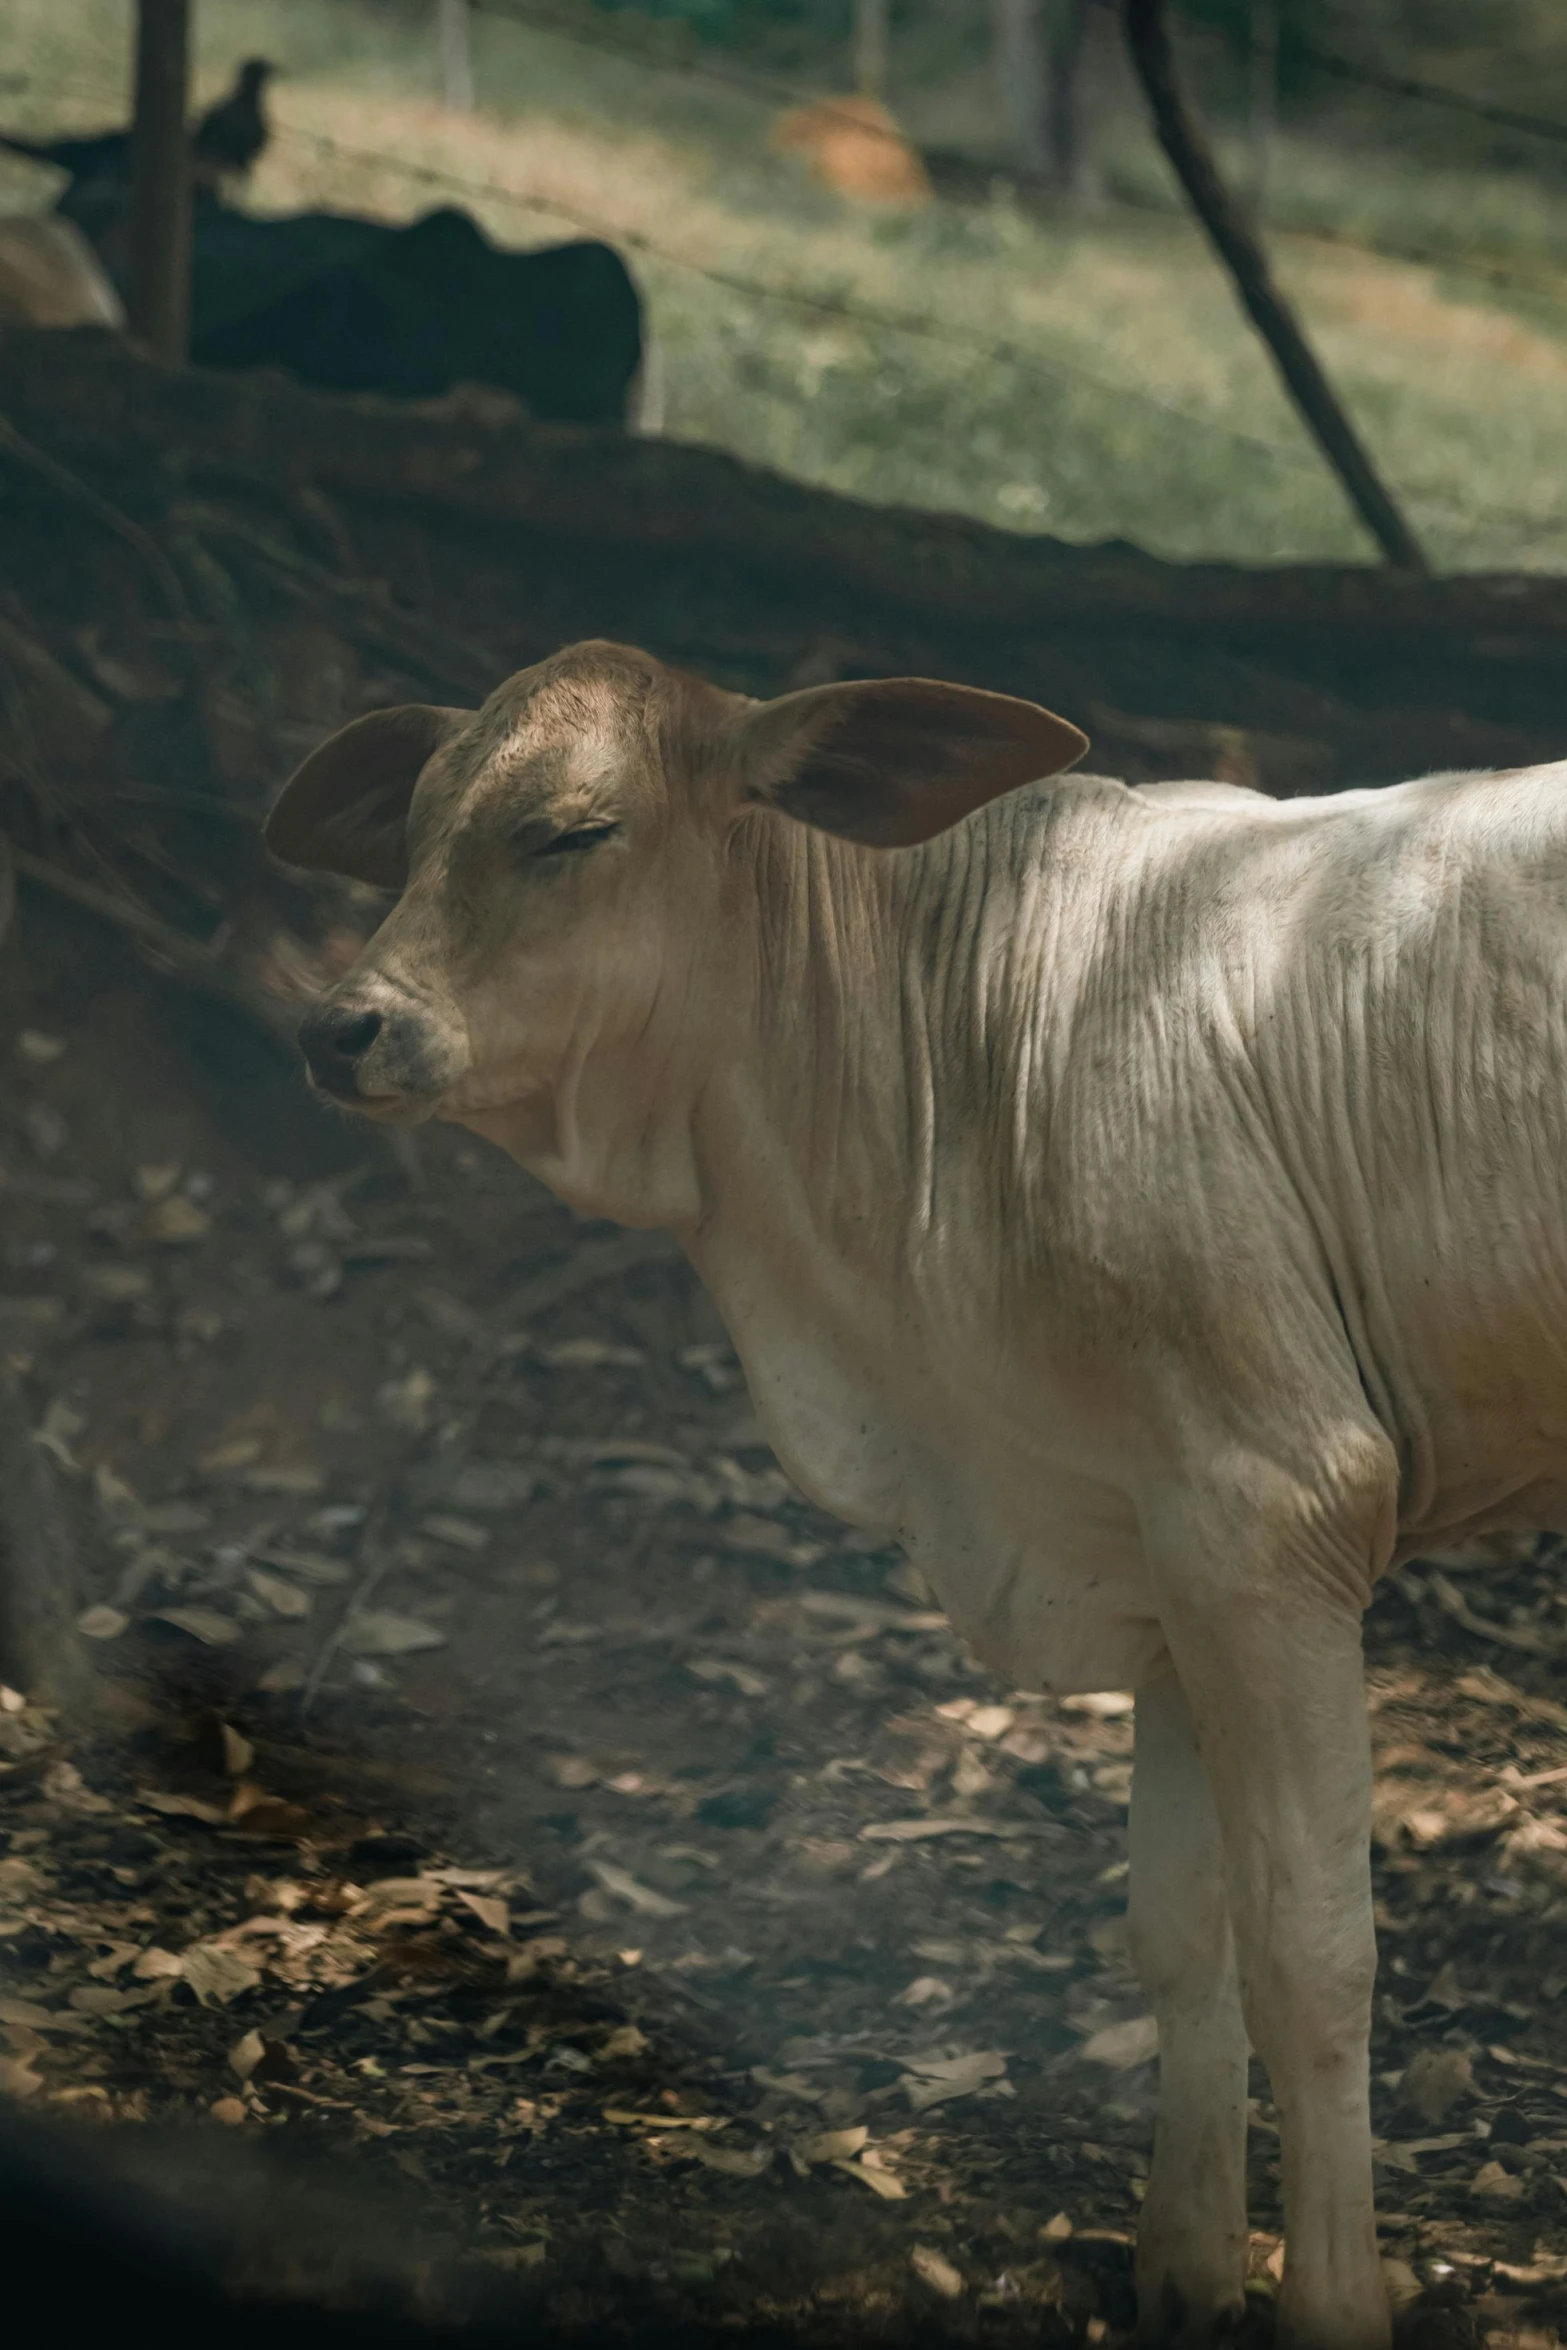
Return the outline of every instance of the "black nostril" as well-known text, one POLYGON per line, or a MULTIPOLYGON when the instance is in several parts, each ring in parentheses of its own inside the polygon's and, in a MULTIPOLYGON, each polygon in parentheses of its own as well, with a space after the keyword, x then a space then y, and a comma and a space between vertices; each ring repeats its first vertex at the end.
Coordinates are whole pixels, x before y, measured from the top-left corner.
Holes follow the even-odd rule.
POLYGON ((386 1022, 378 1011, 328 1004, 314 1006, 300 1023, 299 1040, 316 1084, 346 1100, 358 1097, 360 1069, 365 1055, 381 1035, 386 1022))
POLYGON ((383 1027, 382 1016, 373 1010, 352 1015, 329 1028, 324 1040, 332 1052, 346 1060, 358 1060, 376 1040, 383 1027))

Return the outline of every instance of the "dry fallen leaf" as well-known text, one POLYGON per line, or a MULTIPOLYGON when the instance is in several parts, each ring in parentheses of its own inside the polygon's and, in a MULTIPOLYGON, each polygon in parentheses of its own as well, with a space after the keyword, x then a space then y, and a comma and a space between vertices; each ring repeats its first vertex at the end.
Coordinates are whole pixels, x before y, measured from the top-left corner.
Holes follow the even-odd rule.
POLYGON ((1418 2299, 1423 2289, 1419 2278, 1411 2266, 1401 2259, 1384 2256, 1380 2262, 1384 2283, 1395 2311, 1418 2299))
POLYGON ((1499 2161, 1494 2160, 1482 2166, 1471 2181, 1470 2193, 1478 2200, 1499 2203, 1510 2203, 1522 2201, 1527 2193, 1526 2183, 1523 2179, 1507 2172, 1499 2161))
POLYGON ((821 2133, 800 2142, 795 2149, 808 2164, 817 2165, 849 2161, 860 2153, 866 2144, 869 2132, 865 2124, 853 2127, 821 2133))
POLYGON ((186 1246, 205 1238, 211 1230, 212 1216, 183 1194, 171 1192, 168 1196, 153 1201, 142 1221, 142 1235, 153 1244, 168 1246, 186 1246))
POLYGON ((999 1825, 966 1817, 951 1816, 935 1818, 917 1818, 868 1823, 859 1830, 860 1840, 904 1843, 961 1834, 988 1837, 1018 1834, 1017 1822, 999 1825))
POLYGON ((254 1555, 262 1565, 278 1569, 297 1580, 313 1586, 334 1587, 350 1581, 352 1570, 347 1563, 329 1553, 273 1545, 263 1549, 258 1547, 254 1555))
POLYGON ((90 1977, 102 1981, 108 1981, 139 1955, 139 1945, 132 1943, 113 1943, 107 1952, 89 1964, 87 1971, 90 1977))
POLYGON ((1429 1986, 1424 1996, 1426 2003, 1437 2005, 1454 2012, 1467 2004, 1466 1996, 1459 1984, 1454 1964, 1449 1961, 1441 1967, 1429 1986))
POLYGON ((253 1594, 275 1614, 282 1618, 292 1620, 302 1619, 310 1615, 313 1605, 309 1591, 285 1576, 252 1565, 247 1571, 247 1581, 253 1594))
POLYGON ((146 1993, 122 1991, 106 1983, 89 1983, 76 1986, 69 1992, 70 2007, 79 2013, 90 2015, 113 2015, 143 2002, 146 1993))
POLYGON ((607 1343, 587 1336, 535 1348, 537 1359, 549 1369, 579 1368, 590 1369, 605 1367, 636 1369, 645 1366, 646 1356, 641 1349, 607 1343))
POLYGON ((768 1695, 771 1685, 765 1677, 746 1666, 729 1660, 714 1658, 699 1658, 689 1661, 687 1668, 693 1676, 711 1683, 727 1682, 744 1695, 754 1697, 768 1695))
POLYGON ((31 2056, 16 2057, 0 2054, 0 2093, 20 2101, 35 2094, 42 2086, 41 2076, 31 2068, 31 2056))
POLYGON ((728 2175, 746 2178, 759 2178, 770 2166, 773 2158, 771 2147, 761 2146, 744 2150, 715 2145, 700 2137, 693 2137, 688 2150, 706 2167, 728 2175))
POLYGON ((382 1417, 392 1425, 413 1434, 422 1434, 430 1424, 436 1384, 427 1367, 416 1365, 402 1377, 385 1382, 376 1394, 377 1407, 382 1417))
POLYGON ((659 2130, 708 2131, 718 2126, 718 2118, 710 2115, 691 2116, 675 2114, 658 2114, 612 2107, 604 2109, 604 2120, 616 2126, 633 2126, 659 2130))
POLYGON ((229 2050, 228 2061, 230 2068, 241 2081, 248 2081, 253 2075, 265 2052, 266 2043, 261 2033, 253 2027, 229 2050))
POLYGON ((316 1824, 311 1813, 304 1807, 270 1795, 255 1780, 241 1779, 236 1782, 226 1817, 228 1823, 242 1827, 246 1834, 277 1841, 298 1841, 310 1835, 316 1824))
POLYGON ((956 1995, 944 1979, 926 1974, 914 1979, 895 1999, 894 2004, 914 2008, 929 2005, 949 2005, 956 1995))
POLYGON ((191 1818, 210 1825, 221 1825, 228 1816, 225 1808, 206 1799, 174 1791, 140 1788, 135 1795, 138 1804, 165 1816, 191 1818))
POLYGON ((388 1610, 362 1610, 350 1616, 340 1637, 340 1643, 350 1654, 367 1658, 411 1654, 445 1645, 447 1635, 420 1619, 388 1610))
POLYGON ((598 2054, 602 2060, 614 2060, 637 2056, 646 2052, 650 2044, 646 2036, 635 2024, 628 2023, 614 2029, 601 2045, 598 2054))
POLYGON ((98 1641, 107 1641, 119 1638, 128 1627, 130 1619, 123 1611, 108 1604, 98 1604, 83 1611, 76 1620, 76 1628, 84 1637, 98 1641))
POLYGON ((230 1777, 242 1778, 254 1761, 254 1746, 225 1720, 219 1723, 225 1770, 230 1777))
POLYGON ((948 2058, 908 2059, 899 2084, 911 2108, 917 2112, 974 2093, 989 2083, 1005 2078, 1008 2061, 1002 2052, 993 2050, 968 2053, 948 2058))
POLYGON ((43 1791, 48 1798, 63 1808, 79 1814, 104 1814, 114 1810, 113 1802, 88 1789, 76 1765, 62 1759, 52 1764, 44 1776, 43 1791))
POLYGON ((491 1530, 469 1519, 436 1512, 420 1520, 420 1530, 438 1541, 471 1554, 475 1554, 487 1548, 492 1540, 491 1530))
POLYGON ((648 1916, 670 1918, 687 1914, 687 1905, 662 1894, 642 1883, 629 1872, 611 1863, 592 1858, 585 1864, 605 1892, 624 1902, 635 1911, 648 1916))
POLYGON ((180 1956, 153 1944, 141 1953, 130 1971, 136 1978, 146 1981, 180 1978, 184 1972, 184 1961, 180 1956))
POLYGON ((927 2246, 917 2245, 911 2251, 911 2265, 917 2275, 942 2298, 951 2300, 960 2297, 964 2290, 964 2281, 959 2271, 939 2253, 927 2246))
POLYGON ((1402 2098, 1432 2126, 1439 2125, 1453 2105, 1463 2098, 1475 2096, 1476 2090, 1472 2061, 1465 2051, 1447 2047, 1420 2049, 1406 2067, 1400 2087, 1402 2098))
POLYGON ((1063 2242, 1073 2235, 1073 2224, 1068 2214, 1064 2210, 1058 2212, 1037 2231, 1041 2239, 1047 2242, 1063 2242))
POLYGON ((1156 2019, 1150 2014, 1103 2027, 1084 2042, 1079 2052, 1084 2059, 1117 2070, 1129 2069, 1153 2059, 1158 2049, 1158 2031, 1156 2019))
POLYGON ((970 1735, 986 1741, 998 1740, 1012 1728, 1015 1718, 1014 1708, 1006 1705, 979 1706, 968 1716, 965 1726, 970 1735))
POLYGON ((466 1905, 488 1930, 497 1935, 506 1935, 510 1928, 510 1911, 508 1901, 503 1897, 480 1894, 457 1888, 457 1898, 466 1905))
POLYGON ((262 1978, 258 1970, 232 1950, 211 1942, 196 1942, 182 1953, 182 1969, 185 1980, 202 2006, 226 2005, 245 1992, 258 1986, 262 1978))
POLYGON ((48 2030, 60 2021, 49 2010, 40 2004, 20 1997, 0 1994, 0 2025, 25 2027, 31 2030, 48 2030))
POLYGON ((212 1609, 196 1606, 176 1606, 154 1612, 151 1620, 169 1625, 184 1632, 204 1645, 220 1646, 232 1643, 240 1637, 240 1627, 234 1620, 212 1609))
POLYGON ((233 2096, 224 2096, 214 2101, 210 2109, 211 2118, 225 2126, 234 2127, 242 2125, 247 2119, 247 2108, 242 2100, 233 2096))
POLYGON ((902 2200, 907 2198, 907 2189, 893 2171, 870 2159, 876 2150, 867 2148, 866 2154, 858 2160, 847 2159, 838 2161, 832 2166, 846 2176, 866 2186, 882 2200, 902 2200))

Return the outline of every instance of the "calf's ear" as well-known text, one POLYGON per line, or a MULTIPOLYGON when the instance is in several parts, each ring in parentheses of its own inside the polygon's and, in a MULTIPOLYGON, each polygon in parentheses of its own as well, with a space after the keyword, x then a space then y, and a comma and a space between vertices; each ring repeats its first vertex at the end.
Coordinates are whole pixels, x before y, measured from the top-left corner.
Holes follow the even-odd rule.
POLYGON ((381 889, 401 890, 408 874, 406 827, 411 797, 424 766, 441 745, 470 721, 471 713, 413 703, 370 712, 334 733, 308 756, 286 784, 263 826, 266 844, 280 860, 300 867, 337 873, 381 889))
POLYGON ((1089 747, 1078 727, 1033 703, 973 688, 915 678, 844 683, 805 689, 753 708, 742 724, 744 795, 840 837, 877 847, 906 847, 931 838, 998 796, 1071 767, 1089 747))

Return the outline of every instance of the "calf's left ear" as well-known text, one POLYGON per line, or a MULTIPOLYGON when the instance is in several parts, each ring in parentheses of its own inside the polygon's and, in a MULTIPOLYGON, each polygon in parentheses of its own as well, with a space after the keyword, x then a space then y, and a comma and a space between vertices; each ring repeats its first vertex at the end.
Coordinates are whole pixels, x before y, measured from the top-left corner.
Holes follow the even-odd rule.
POLYGON ((338 873, 385 890, 401 890, 408 876, 406 829, 410 803, 420 775, 437 748, 471 721, 471 712, 414 704, 373 711, 340 729, 310 753, 285 786, 263 826, 266 845, 282 861, 307 869, 338 873))
POLYGON ((878 847, 907 847, 934 837, 996 797, 1069 768, 1087 751, 1088 739, 1076 726, 1032 703, 995 693, 923 679, 894 679, 810 687, 756 707, 742 722, 742 764, 745 796, 843 838, 878 847))

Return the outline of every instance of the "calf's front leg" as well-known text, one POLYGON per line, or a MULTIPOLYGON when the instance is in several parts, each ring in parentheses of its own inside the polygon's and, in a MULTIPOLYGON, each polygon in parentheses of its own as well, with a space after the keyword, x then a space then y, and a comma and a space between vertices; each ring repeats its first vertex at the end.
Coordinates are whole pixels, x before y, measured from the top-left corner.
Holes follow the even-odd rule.
POLYGON ((1185 1698, 1173 1671, 1137 1690, 1128 1923, 1132 1958, 1159 2026, 1159 2099, 1154 2158, 1138 2229, 1137 2282, 1140 2339, 1145 2343, 1195 2345, 1209 2341, 1242 2306, 1247 2235, 1245 2188, 1248 2048, 1239 1995, 1219 1823, 1185 1698))
POLYGON ((1368 1479, 1357 1494, 1272 1489, 1272 1508, 1245 1501, 1171 1509, 1151 1546, 1162 1620, 1212 1789, 1222 1840, 1243 2010, 1252 2042, 1266 2064, 1279 2113, 1286 2250, 1278 2333, 1291 2350, 1387 2350, 1389 2315, 1376 2244, 1369 2119, 1369 2027, 1376 1958, 1369 1862, 1371 1768, 1359 1615, 1388 1516, 1385 1494, 1368 1479))

